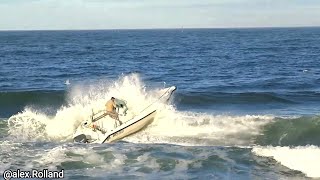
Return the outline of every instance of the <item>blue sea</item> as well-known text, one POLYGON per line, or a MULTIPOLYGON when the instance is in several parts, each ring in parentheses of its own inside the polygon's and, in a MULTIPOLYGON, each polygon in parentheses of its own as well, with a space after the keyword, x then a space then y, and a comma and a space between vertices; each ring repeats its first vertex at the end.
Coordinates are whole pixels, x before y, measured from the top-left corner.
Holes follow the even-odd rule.
POLYGON ((0 31, 0 169, 1 175, 6 169, 28 171, 33 169, 59 171, 64 169, 64 179, 299 179, 320 178, 320 28, 242 28, 238 29, 171 29, 149 30, 94 30, 72 31, 0 31), (142 109, 147 106, 155 91, 168 86, 177 86, 172 99, 159 110, 153 123, 142 131, 111 144, 89 144, 73 143, 72 136, 80 122, 88 118, 94 110, 102 109, 106 101, 113 96, 127 99, 129 109, 142 109))

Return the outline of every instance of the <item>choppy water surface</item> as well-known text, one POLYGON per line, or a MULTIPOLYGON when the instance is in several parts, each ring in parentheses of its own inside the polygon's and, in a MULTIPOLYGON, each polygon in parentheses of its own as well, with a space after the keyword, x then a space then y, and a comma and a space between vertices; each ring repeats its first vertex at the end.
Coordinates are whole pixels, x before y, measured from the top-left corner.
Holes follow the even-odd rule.
POLYGON ((0 171, 19 168, 25 170, 38 169, 65 170, 65 177, 69 179, 198 179, 307 179, 311 177, 320 177, 320 118, 319 114, 320 84, 320 28, 289 28, 287 29, 209 29, 169 30, 74 31, 54 31, 0 32, 0 136, 1 140, 0 171), (126 99, 130 110, 142 109, 157 98, 153 93, 163 86, 178 86, 172 100, 159 111, 154 122, 143 131, 112 144, 78 144, 72 142, 72 135, 79 123, 90 116, 92 109, 99 110, 110 97, 114 96, 126 99))

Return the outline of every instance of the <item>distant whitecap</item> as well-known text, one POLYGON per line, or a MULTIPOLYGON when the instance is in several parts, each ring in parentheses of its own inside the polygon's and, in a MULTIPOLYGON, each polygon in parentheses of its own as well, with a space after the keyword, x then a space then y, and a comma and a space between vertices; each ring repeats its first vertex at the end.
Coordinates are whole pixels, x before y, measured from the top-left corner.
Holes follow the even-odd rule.
POLYGON ((70 83, 69 79, 67 79, 64 84, 66 85, 70 85, 70 83))

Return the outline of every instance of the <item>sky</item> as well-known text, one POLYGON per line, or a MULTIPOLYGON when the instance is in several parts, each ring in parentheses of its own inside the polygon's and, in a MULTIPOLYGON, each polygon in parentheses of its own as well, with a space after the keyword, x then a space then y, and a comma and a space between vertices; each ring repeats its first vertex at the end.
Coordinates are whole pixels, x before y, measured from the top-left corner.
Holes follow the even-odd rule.
POLYGON ((0 0, 0 30, 54 30, 97 29, 142 29, 165 28, 228 28, 251 27, 287 27, 320 26, 320 0, 0 0))

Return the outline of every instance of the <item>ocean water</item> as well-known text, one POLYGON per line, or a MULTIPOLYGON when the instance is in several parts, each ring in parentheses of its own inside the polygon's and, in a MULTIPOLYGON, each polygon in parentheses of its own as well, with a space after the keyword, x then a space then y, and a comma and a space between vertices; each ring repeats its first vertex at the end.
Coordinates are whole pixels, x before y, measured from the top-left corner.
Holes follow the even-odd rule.
POLYGON ((64 169, 64 179, 299 179, 320 178, 320 37, 320 28, 274 28, 256 29, 194 29, 138 30, 72 31, 0 31, 0 169, 1 175, 6 169, 17 170, 45 169, 54 170, 64 169), (72 142, 72 135, 81 121, 89 117, 92 110, 102 109, 106 101, 112 96, 120 97, 127 100, 129 109, 143 109, 151 101, 156 99, 153 92, 172 85, 177 86, 173 99, 158 112, 154 122, 143 131, 111 144, 81 144, 72 142))

